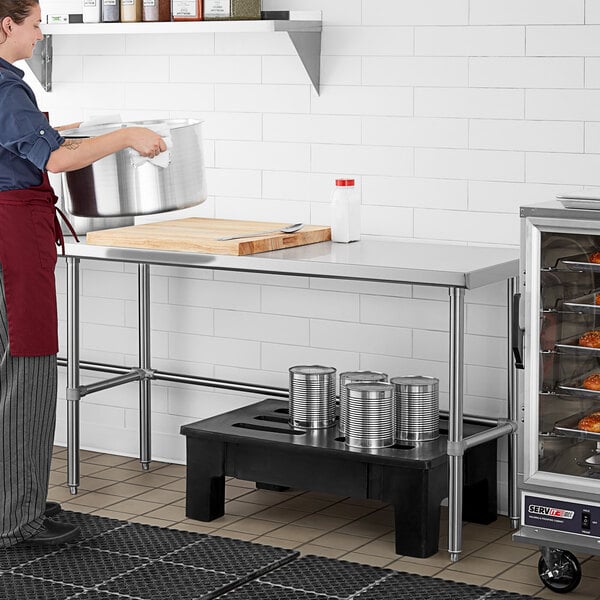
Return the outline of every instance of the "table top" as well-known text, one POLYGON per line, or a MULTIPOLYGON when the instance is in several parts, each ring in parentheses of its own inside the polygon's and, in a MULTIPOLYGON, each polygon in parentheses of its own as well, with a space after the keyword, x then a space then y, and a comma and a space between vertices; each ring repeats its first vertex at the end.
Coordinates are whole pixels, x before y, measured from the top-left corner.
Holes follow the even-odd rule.
POLYGON ((224 270, 357 280, 403 283, 472 289, 518 276, 518 250, 507 248, 437 244, 367 238, 348 244, 325 242, 245 256, 234 256, 88 245, 83 237, 79 244, 70 237, 65 237, 65 248, 66 256, 109 261, 142 263, 224 270))

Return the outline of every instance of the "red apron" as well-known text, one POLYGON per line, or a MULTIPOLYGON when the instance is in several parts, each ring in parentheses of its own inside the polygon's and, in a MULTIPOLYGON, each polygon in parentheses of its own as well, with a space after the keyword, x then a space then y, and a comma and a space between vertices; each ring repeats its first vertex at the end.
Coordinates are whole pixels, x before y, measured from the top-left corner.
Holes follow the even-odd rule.
POLYGON ((3 272, 11 356, 40 356, 58 354, 58 327, 54 271, 57 259, 56 244, 62 245, 64 255, 64 242, 61 229, 56 214, 56 210, 65 218, 61 211, 55 206, 57 199, 44 172, 41 185, 19 190, 0 191, 0 262, 3 272))

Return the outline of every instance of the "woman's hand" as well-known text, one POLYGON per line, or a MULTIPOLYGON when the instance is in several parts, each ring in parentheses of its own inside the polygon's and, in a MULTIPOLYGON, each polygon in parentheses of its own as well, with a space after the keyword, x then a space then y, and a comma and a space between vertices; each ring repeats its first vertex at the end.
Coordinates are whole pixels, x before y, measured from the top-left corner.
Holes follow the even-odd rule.
POLYGON ((142 156, 152 158, 156 156, 167 149, 164 139, 157 133, 149 129, 141 127, 129 127, 124 129, 128 135, 128 145, 135 150, 142 156))

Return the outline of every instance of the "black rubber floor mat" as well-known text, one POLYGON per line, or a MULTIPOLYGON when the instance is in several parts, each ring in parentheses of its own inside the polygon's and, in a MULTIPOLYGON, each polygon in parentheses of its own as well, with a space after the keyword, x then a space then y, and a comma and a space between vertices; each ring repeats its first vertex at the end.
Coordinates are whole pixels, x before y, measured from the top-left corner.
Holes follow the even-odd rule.
POLYGON ((21 573, 43 579, 87 587, 93 587, 118 575, 146 564, 148 560, 95 550, 74 545, 13 570, 16 573, 21 573))
POLYGON ((282 587, 257 581, 252 581, 244 585, 231 591, 220 597, 224 600, 327 600, 333 597, 310 592, 306 592, 294 589, 282 587))
POLYGON ((347 599, 373 584, 390 576, 394 571, 361 564, 308 555, 261 577, 259 581, 265 582, 302 591, 320 593, 334 598, 347 599))
POLYGON ((482 600, 490 591, 490 589, 472 585, 401 572, 397 572, 356 595, 356 600, 476 600, 482 600))
POLYGON ((11 573, 2 573, 0 576, 0 598, 8 600, 67 600, 83 590, 81 588, 64 585, 48 581, 44 581, 11 573))
POLYGON ((298 556, 298 552, 269 546, 214 536, 206 536, 204 540, 177 551, 163 558, 163 562, 168 562, 199 567, 244 577, 250 575, 257 577, 292 560, 298 556))
POLYGON ((152 559, 157 559, 196 542, 200 539, 208 538, 205 534, 193 533, 177 530, 131 523, 127 525, 95 537, 91 540, 79 542, 81 546, 152 559))
POLYGON ((53 553, 61 550, 64 546, 59 546, 54 548, 35 546, 23 546, 18 545, 8 548, 0 548, 0 571, 9 570, 53 553))
POLYGON ((161 599, 190 600, 201 598, 204 600, 215 597, 235 585, 237 580, 235 576, 215 572, 193 567, 163 563, 157 561, 118 577, 99 586, 100 590, 116 592, 145 600, 161 599))
POLYGON ((118 528, 128 524, 127 522, 115 519, 75 512, 69 511, 62 511, 51 519, 76 525, 81 529, 81 539, 88 540, 98 535, 118 528))

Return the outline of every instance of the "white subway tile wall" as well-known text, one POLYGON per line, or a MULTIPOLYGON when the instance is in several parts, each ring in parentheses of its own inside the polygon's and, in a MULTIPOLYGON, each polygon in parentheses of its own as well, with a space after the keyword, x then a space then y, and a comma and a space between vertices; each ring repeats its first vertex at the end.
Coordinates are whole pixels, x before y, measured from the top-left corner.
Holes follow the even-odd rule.
MULTIPOLYGON (((590 0, 263 0, 264 10, 323 10, 323 27, 320 96, 314 90, 286 34, 102 35, 54 37, 54 89, 46 94, 30 74, 26 75, 53 123, 70 122, 101 113, 120 112, 124 119, 190 117, 203 119, 209 198, 203 206, 182 213, 206 216, 328 224, 328 198, 336 176, 354 176, 362 199, 363 234, 429 242, 515 246, 519 243, 518 206, 552 199, 556 194, 600 185, 600 1, 590 0)), ((422 374, 440 377, 442 406, 447 406, 448 292, 431 288, 154 267, 152 271, 152 365, 159 369, 285 387, 288 366, 320 362, 339 369, 377 369, 393 375, 422 374)), ((134 266, 82 261, 82 359, 137 365, 136 271, 134 266)), ((496 285, 467 294, 465 412, 497 417, 506 415, 506 286, 496 285)), ((178 425, 259 400, 255 395, 156 383, 153 394, 153 455, 172 462, 186 460, 178 425)), ((131 384, 82 399, 82 446, 134 455, 137 451, 137 387, 131 384)), ((57 275, 60 311, 61 355, 66 353, 65 268, 60 260, 57 275)), ((56 442, 65 442, 65 404, 62 390, 56 442)), ((506 489, 506 473, 500 463, 500 490, 506 489)), ((84 372, 83 383, 97 380, 99 375, 84 372)), ((58 0, 47 0, 45 10, 52 13, 58 0)), ((66 383, 61 369, 61 391, 66 383)))

